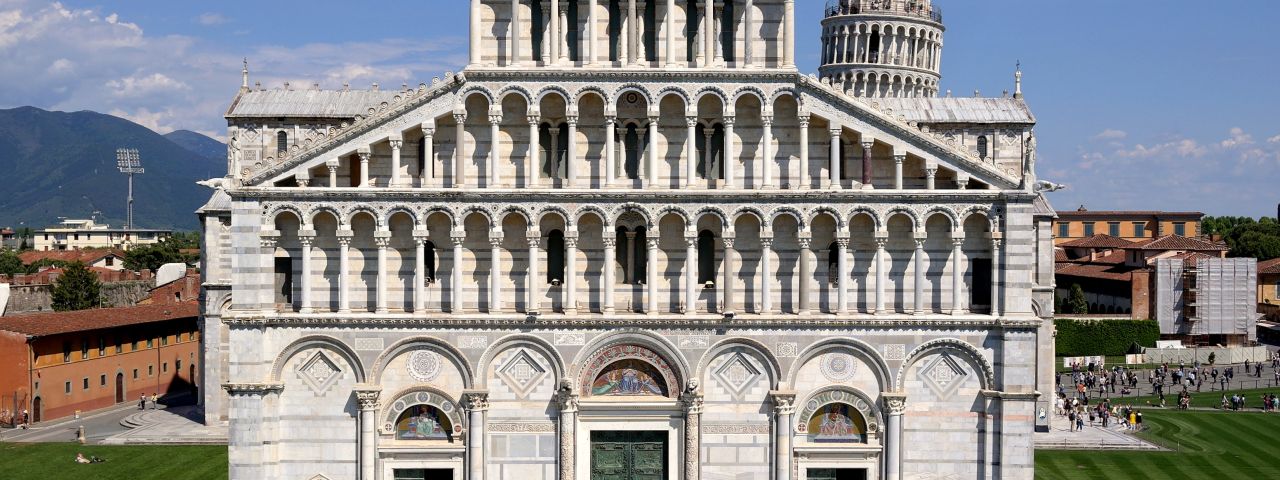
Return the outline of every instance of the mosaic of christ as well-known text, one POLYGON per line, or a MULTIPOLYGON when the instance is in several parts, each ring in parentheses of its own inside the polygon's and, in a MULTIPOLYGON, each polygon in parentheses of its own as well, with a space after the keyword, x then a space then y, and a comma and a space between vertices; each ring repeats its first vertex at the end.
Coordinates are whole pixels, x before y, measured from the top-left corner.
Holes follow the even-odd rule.
POLYGON ((862 416, 847 404, 839 403, 832 403, 822 407, 811 417, 807 426, 807 430, 812 441, 819 442, 849 442, 866 443, 866 426, 862 416))
POLYGON ((619 361, 608 366, 595 380, 592 385, 592 396, 666 396, 665 382, 663 378, 654 367, 642 361, 632 359, 619 361))

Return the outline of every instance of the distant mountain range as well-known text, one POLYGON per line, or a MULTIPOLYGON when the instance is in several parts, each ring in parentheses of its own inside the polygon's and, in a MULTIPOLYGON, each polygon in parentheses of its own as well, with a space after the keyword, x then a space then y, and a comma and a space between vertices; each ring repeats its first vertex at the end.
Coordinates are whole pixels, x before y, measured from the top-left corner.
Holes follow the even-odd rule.
POLYGON ((73 112, 51 112, 32 107, 0 110, 0 171, 6 174, 0 178, 0 226, 40 228, 58 223, 59 217, 86 218, 98 211, 98 221, 117 227, 125 225, 127 177, 116 170, 116 148, 137 148, 146 172, 134 178, 134 214, 136 227, 193 230, 198 227, 194 211, 207 201, 211 191, 193 182, 225 175, 225 147, 218 141, 191 131, 176 131, 165 136, 125 119, 89 111, 73 112))

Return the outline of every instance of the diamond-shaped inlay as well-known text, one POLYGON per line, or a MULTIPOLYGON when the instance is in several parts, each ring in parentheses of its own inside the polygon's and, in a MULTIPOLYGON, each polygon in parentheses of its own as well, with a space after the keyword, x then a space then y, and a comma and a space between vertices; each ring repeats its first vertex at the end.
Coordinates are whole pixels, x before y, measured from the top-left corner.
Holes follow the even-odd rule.
POLYGON ((434 352, 425 350, 420 350, 412 353, 408 359, 407 368, 411 377, 420 382, 429 382, 435 380, 439 375, 441 368, 441 361, 439 355, 434 352))
POLYGON ((537 386, 547 374, 546 369, 525 350, 520 350, 498 370, 497 374, 504 383, 521 399, 526 398, 537 386))
POLYGON ((337 365, 322 352, 317 352, 297 369, 297 375, 302 380, 318 395, 322 394, 330 388, 340 376, 341 372, 337 365))
POLYGON ((720 385, 729 390, 733 397, 739 399, 754 385, 761 375, 760 371, 753 365, 743 353, 737 351, 729 359, 716 370, 713 375, 720 385))
POLYGON ((960 363, 944 352, 935 358, 918 371, 918 377, 937 395, 939 399, 946 400, 954 393, 970 374, 960 363))
POLYGON ((852 354, 834 352, 825 354, 820 361, 820 369, 822 374, 829 380, 833 382, 845 382, 853 378, 856 373, 857 362, 852 354))

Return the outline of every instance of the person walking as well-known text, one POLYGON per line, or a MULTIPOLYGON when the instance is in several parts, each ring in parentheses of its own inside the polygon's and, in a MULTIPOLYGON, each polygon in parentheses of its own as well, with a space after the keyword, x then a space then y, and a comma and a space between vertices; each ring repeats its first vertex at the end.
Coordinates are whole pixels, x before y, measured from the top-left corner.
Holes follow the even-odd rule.
POLYGON ((158 409, 158 396, 155 392, 151 396, 152 410, 158 409))
POLYGON ((146 394, 140 394, 138 406, 139 410, 145 410, 146 404, 147 399, 146 394))

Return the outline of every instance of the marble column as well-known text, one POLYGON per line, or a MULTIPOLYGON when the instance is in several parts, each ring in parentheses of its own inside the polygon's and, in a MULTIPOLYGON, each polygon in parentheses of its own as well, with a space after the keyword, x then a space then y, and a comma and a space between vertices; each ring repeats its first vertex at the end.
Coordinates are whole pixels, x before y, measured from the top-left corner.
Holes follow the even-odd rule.
POLYGON ((715 42, 715 29, 714 22, 717 17, 713 13, 713 0, 703 0, 700 10, 702 25, 702 47, 699 59, 699 66, 704 68, 712 65, 714 62, 715 42))
POLYGON ((724 150, 723 154, 724 174, 725 185, 727 189, 733 189, 737 187, 735 168, 737 160, 735 152, 736 143, 734 137, 734 133, 735 117, 726 115, 723 119, 724 125, 724 150))
POLYGON ((693 315, 697 313, 697 299, 698 277, 697 273, 698 267, 698 252, 697 248, 698 238, 696 232, 687 232, 685 236, 686 252, 685 287, 684 298, 684 313, 687 315, 693 315))
POLYGON ((361 169, 359 186, 362 188, 367 188, 371 187, 369 180, 369 169, 371 154, 371 150, 367 147, 360 147, 357 153, 359 157, 361 169))
POLYGON ((340 226, 337 234, 337 238, 339 245, 339 262, 338 293, 339 313, 348 314, 351 312, 350 305, 350 294, 349 290, 350 280, 350 245, 354 235, 351 230, 345 230, 344 226, 340 226))
POLYGON ((647 302, 646 313, 650 315, 657 315, 659 312, 659 288, 658 265, 658 230, 655 225, 651 231, 652 235, 647 235, 646 241, 647 253, 646 258, 647 262, 646 271, 646 298, 647 302))
POLYGON ((569 62, 569 41, 568 31, 574 27, 568 23, 568 10, 570 1, 575 0, 564 0, 559 6, 559 10, 557 32, 555 39, 557 43, 558 53, 558 63, 565 64, 569 62))
POLYGON ((886 258, 887 256, 886 247, 888 239, 887 235, 877 234, 875 240, 877 248, 875 256, 875 267, 877 279, 875 293, 876 297, 875 302, 875 314, 884 314, 891 313, 886 310, 885 288, 888 281, 888 269, 886 266, 886 258))
POLYGON ((337 172, 339 165, 339 159, 331 159, 325 162, 328 172, 328 188, 337 188, 337 172))
POLYGON ((755 51, 753 43, 754 35, 754 9, 753 0, 745 0, 745 6, 742 18, 742 22, 744 43, 742 51, 740 53, 743 57, 743 65, 747 67, 754 67, 754 61, 755 51))
POLYGON ((604 295, 602 311, 606 314, 613 314, 615 310, 616 257, 616 246, 617 242, 616 238, 606 225, 602 241, 604 248, 604 262, 603 271, 604 295))
POLYGON ((489 313, 494 313, 501 312, 503 308, 501 289, 501 278, 502 274, 501 257, 501 248, 503 237, 501 230, 496 230, 490 233, 489 241, 490 243, 490 269, 489 302, 489 313))
POLYGON ((772 249, 773 239, 772 234, 764 235, 760 238, 761 246, 761 259, 760 263, 761 267, 761 279, 760 284, 761 308, 759 313, 766 314, 772 313, 773 308, 772 289, 771 281, 772 277, 772 249))
POLYGON ((666 34, 665 63, 667 67, 673 68, 677 66, 676 61, 676 45, 675 36, 676 24, 674 14, 676 7, 676 0, 667 0, 664 14, 664 27, 666 34))
POLYGON ((926 166, 926 190, 934 190, 936 186, 936 176, 938 168, 935 164, 934 166, 926 166))
POLYGON ((951 262, 952 276, 952 302, 951 315, 959 315, 964 313, 962 306, 962 277, 963 261, 962 256, 963 254, 962 249, 964 238, 953 234, 953 249, 951 262))
POLYGON ((885 439, 885 480, 901 480, 903 421, 903 415, 905 411, 906 398, 904 394, 882 393, 884 401, 884 410, 886 414, 885 439))
POLYGON ((388 283, 387 260, 387 249, 389 248, 391 232, 386 230, 375 231, 374 238, 377 249, 377 270, 376 293, 376 305, 375 312, 379 314, 384 314, 388 313, 387 288, 388 283))
POLYGON ((579 408, 579 396, 567 387, 568 383, 564 383, 557 394, 556 401, 560 410, 559 421, 559 473, 558 480, 575 480, 575 472, 576 427, 579 408))
MULTIPOLYGON (((263 232, 259 237, 259 243, 261 260, 269 272, 274 260, 275 251, 279 243, 279 231, 263 232)), ((259 307, 264 314, 272 314, 277 312, 278 308, 275 302, 274 295, 270 292, 263 292, 263 294, 259 299, 259 307)), ((269 273, 264 276, 263 280, 273 283, 274 281, 269 273)), ((289 309, 292 310, 292 304, 289 309)))
POLYGON ((403 138, 397 135, 390 138, 389 141, 392 153, 392 167, 390 183, 389 187, 393 188, 401 186, 401 150, 403 146, 403 138))
POLYGON ((540 277, 538 267, 541 260, 540 246, 541 240, 541 232, 536 229, 531 229, 526 232, 526 238, 529 249, 529 261, 528 276, 526 288, 527 296, 526 305, 525 309, 527 314, 536 314, 540 311, 541 286, 545 281, 540 277))
POLYGON ((992 256, 991 303, 991 315, 997 317, 1002 315, 1003 309, 1001 303, 1002 296, 1000 286, 1000 274, 1002 239, 998 238, 992 238, 992 256))
POLYGON ((802 234, 798 239, 799 245, 799 269, 798 282, 799 284, 798 315, 809 315, 811 309, 810 300, 812 280, 811 249, 812 241, 811 237, 806 234, 802 234))
POLYGON ((659 162, 658 158, 659 154, 658 144, 659 118, 656 114, 648 117, 649 122, 648 127, 649 135, 647 160, 648 166, 646 174, 644 176, 647 180, 647 188, 656 188, 660 186, 659 179, 659 162))
POLYGON ((763 178, 761 188, 766 189, 771 189, 775 188, 773 176, 773 164, 774 160, 773 145, 774 138, 772 129, 773 117, 772 115, 767 114, 762 116, 763 135, 762 142, 763 153, 761 161, 761 169, 763 178))
POLYGON ((836 274, 838 291, 835 312, 842 315, 848 313, 848 286, 850 276, 847 262, 850 243, 850 239, 846 237, 836 239, 837 247, 837 270, 836 274))
POLYGON ((561 161, 559 139, 558 134, 561 128, 554 126, 548 128, 550 143, 550 154, 547 163, 547 167, 550 172, 551 185, 555 185, 557 179, 561 180, 562 187, 564 178, 560 176, 559 169, 559 165, 561 161))
POLYGON ((924 247, 927 238, 925 233, 915 233, 915 251, 912 260, 912 268, 914 272, 914 279, 913 306, 914 314, 919 315, 926 313, 924 295, 925 273, 926 268, 925 261, 926 260, 924 247))
POLYGON ((866 189, 872 189, 873 185, 872 181, 873 177, 872 160, 872 148, 875 142, 864 139, 861 144, 862 148, 862 187, 866 189))
POLYGON ((713 165, 714 157, 712 151, 712 145, 713 129, 708 126, 704 128, 704 178, 710 182, 709 185, 717 185, 716 180, 719 176, 715 170, 713 165))
POLYGON ((798 179, 794 188, 801 189, 809 189, 811 184, 811 179, 809 171, 809 125, 810 117, 807 115, 802 115, 798 117, 799 123, 799 166, 798 179))
MULTIPOLYGON (((696 135, 697 117, 693 116, 686 116, 687 137, 686 135, 686 164, 685 173, 686 177, 685 185, 689 188, 693 188, 696 184, 697 173, 696 168, 697 157, 696 142, 696 135)), ((686 110, 694 108, 693 106, 686 106, 686 110)))
POLYGON ((626 34, 627 55, 625 65, 635 65, 638 61, 638 43, 637 39, 639 30, 639 23, 637 19, 637 0, 627 0, 627 10, 626 15, 627 21, 626 34))
POLYGON ((462 294, 463 290, 462 281, 464 264, 463 253, 463 243, 465 239, 465 232, 461 230, 453 230, 450 235, 452 246, 451 285, 450 284, 451 295, 449 312, 455 314, 460 313, 463 309, 463 303, 462 294))
POLYGON ((434 168, 434 138, 435 130, 434 123, 422 123, 421 130, 424 136, 423 143, 423 150, 422 169, 419 173, 420 177, 420 187, 427 188, 436 186, 433 176, 434 168))
POLYGON ((426 250, 425 245, 429 239, 426 229, 415 231, 413 237, 415 245, 414 292, 414 313, 424 313, 427 309, 426 288, 426 278, 427 274, 426 265, 426 250))
POLYGON ((900 190, 904 189, 903 169, 906 155, 894 154, 895 173, 894 188, 900 190))
POLYGON ((733 271, 734 270, 733 263, 735 252, 734 246, 736 239, 733 231, 727 231, 724 235, 723 242, 724 248, 722 290, 723 303, 721 306, 721 313, 733 312, 735 302, 733 293, 733 280, 736 276, 733 271))
POLYGON ((489 407, 488 393, 480 391, 465 391, 463 395, 468 416, 467 441, 467 455, 468 465, 466 479, 471 480, 483 480, 485 475, 486 457, 485 436, 485 414, 489 407))
POLYGON ((784 0, 784 15, 783 28, 784 32, 783 49, 783 67, 788 69, 795 68, 795 0, 784 0))
POLYGON ((637 280, 635 276, 635 243, 637 234, 633 231, 628 231, 624 233, 625 243, 623 247, 625 259, 625 269, 623 283, 629 285, 633 283, 637 280))
POLYGON ((566 118, 568 129, 566 151, 565 168, 567 175, 567 179, 566 184, 568 188, 572 188, 577 187, 577 172, 579 168, 579 164, 577 156, 577 129, 578 115, 570 115, 566 118))
POLYGON ((791 441, 793 436, 792 417, 795 409, 794 404, 796 394, 792 392, 773 391, 770 395, 774 408, 774 480, 790 480, 792 472, 791 465, 791 441))
POLYGON ((482 25, 481 16, 481 0, 472 0, 470 6, 470 64, 477 65, 481 62, 481 54, 482 50, 481 43, 482 25))
POLYGON ((562 35, 559 12, 560 8, 560 0, 549 0, 549 10, 544 10, 543 20, 548 23, 550 31, 547 40, 548 49, 543 52, 549 52, 549 59, 550 63, 558 63, 561 57, 559 51, 561 47, 562 43, 560 39, 562 35))
POLYGON ((541 182, 541 150, 539 129, 540 119, 540 115, 533 113, 529 113, 526 118, 528 126, 529 145, 526 163, 527 163, 527 173, 529 177, 527 184, 530 187, 537 187, 541 182))
POLYGON ((842 163, 841 150, 841 138, 842 128, 834 125, 829 131, 830 141, 829 164, 830 184, 832 189, 842 189, 841 172, 842 163))
POLYGON ((550 65, 552 57, 551 52, 554 35, 552 28, 553 21, 550 20, 551 10, 548 3, 546 3, 541 0, 536 0, 541 3, 542 25, 543 37, 541 43, 541 60, 543 65, 550 65))
POLYGON ((300 296, 300 304, 299 313, 306 314, 312 313, 312 291, 311 279, 312 273, 312 246, 315 239, 314 230, 308 234, 300 233, 298 237, 301 249, 300 296))
POLYGON ((722 27, 719 23, 719 19, 724 18, 724 0, 714 0, 714 10, 712 18, 712 31, 714 59, 716 66, 724 66, 725 62, 722 39, 720 38, 723 34, 722 27))
POLYGON ((597 16, 598 4, 597 0, 587 0, 588 16, 588 35, 589 42, 587 46, 588 64, 593 65, 598 63, 598 48, 599 43, 598 36, 598 23, 597 16))
POLYGON ((489 178, 486 187, 491 188, 495 188, 499 187, 500 181, 499 169, 500 159, 500 137, 499 139, 500 124, 502 117, 500 114, 490 114, 488 118, 490 125, 490 150, 488 170, 489 178))
POLYGON ((516 65, 520 64, 521 58, 521 42, 519 24, 519 12, 521 4, 521 0, 512 0, 510 5, 511 13, 510 17, 509 35, 511 58, 507 65, 516 65))
POLYGON ((359 480, 373 480, 377 479, 376 468, 377 436, 376 432, 377 422, 376 416, 380 406, 379 401, 380 389, 369 386, 357 386, 355 392, 358 401, 359 415, 359 480))
POLYGON ((566 314, 577 314, 577 279, 578 275, 577 264, 578 237, 574 231, 573 236, 565 236, 565 251, 566 268, 564 310, 566 314))
POLYGON ((466 182, 465 177, 466 173, 465 162, 466 164, 465 145, 465 123, 467 116, 465 113, 455 113, 453 117, 456 123, 455 132, 456 136, 455 140, 454 157, 454 176, 452 184, 452 188, 462 188, 466 182))
POLYGON ((683 480, 698 480, 700 476, 700 422, 704 407, 704 398, 701 392, 697 391, 697 382, 691 382, 686 388, 686 392, 681 394, 680 399, 685 413, 683 474, 683 480))
POLYGON ((612 186, 612 183, 616 176, 616 115, 606 114, 605 119, 606 135, 606 139, 604 147, 605 153, 605 160, 603 186, 607 188, 612 186))

